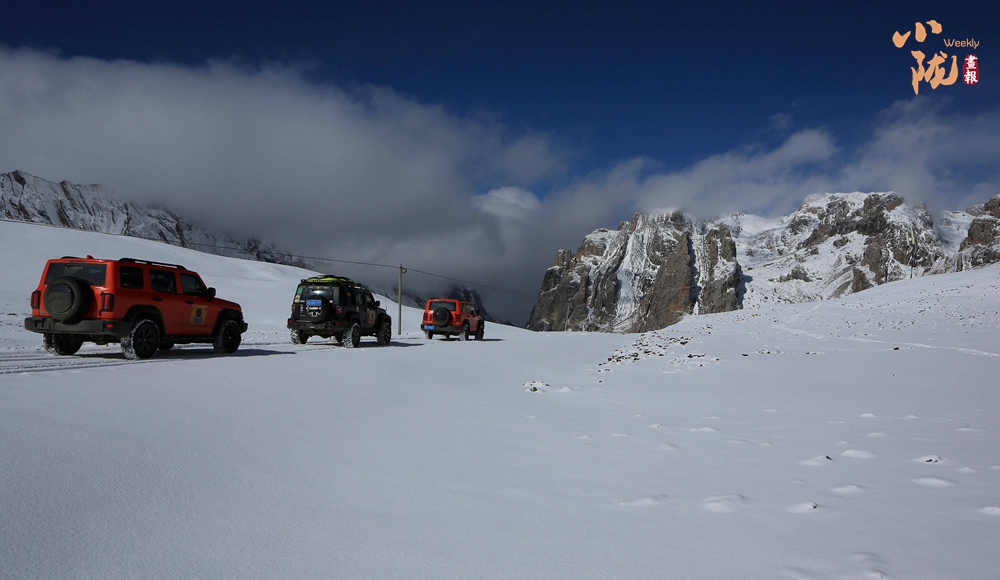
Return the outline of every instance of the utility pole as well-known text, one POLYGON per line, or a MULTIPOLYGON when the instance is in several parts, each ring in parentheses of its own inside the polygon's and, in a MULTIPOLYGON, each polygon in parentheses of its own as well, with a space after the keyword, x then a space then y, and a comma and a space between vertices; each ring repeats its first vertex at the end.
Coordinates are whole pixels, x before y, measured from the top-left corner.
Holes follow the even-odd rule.
POLYGON ((406 271, 400 263, 399 268, 399 277, 398 290, 397 303, 398 307, 397 324, 397 336, 401 336, 402 332, 401 310, 402 292, 402 276, 406 271))

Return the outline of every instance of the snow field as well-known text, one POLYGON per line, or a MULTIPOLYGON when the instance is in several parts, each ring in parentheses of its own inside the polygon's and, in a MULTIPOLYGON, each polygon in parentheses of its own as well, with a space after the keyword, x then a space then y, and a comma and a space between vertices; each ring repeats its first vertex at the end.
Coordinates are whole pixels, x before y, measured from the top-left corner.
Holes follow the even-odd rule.
POLYGON ((319 341, 293 347, 284 326, 294 286, 307 271, 212 256, 139 240, 0 223, 0 315, 0 578, 648 578, 996 578, 1000 532, 1000 267, 894 283, 838 300, 691 317, 672 327, 647 334, 538 333, 488 324, 485 342, 425 341, 418 329, 420 311, 404 308, 404 334, 386 348, 367 338, 354 351, 319 341), (46 257, 82 253, 103 257, 131 256, 185 264, 244 307, 251 328, 235 356, 215 357, 196 344, 144 362, 126 363, 117 347, 86 346, 76 357, 51 357, 40 350, 40 337, 18 328, 46 257))

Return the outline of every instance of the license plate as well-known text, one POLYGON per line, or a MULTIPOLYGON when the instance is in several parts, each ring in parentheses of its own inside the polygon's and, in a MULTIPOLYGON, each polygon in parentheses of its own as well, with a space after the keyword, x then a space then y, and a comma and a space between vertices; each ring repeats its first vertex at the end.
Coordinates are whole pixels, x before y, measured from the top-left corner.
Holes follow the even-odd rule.
POLYGON ((322 306, 322 301, 318 299, 308 299, 306 302, 307 306, 312 306, 317 307, 322 306))
POLYGON ((424 326, 425 330, 434 330, 436 326, 432 325, 426 325, 424 326))

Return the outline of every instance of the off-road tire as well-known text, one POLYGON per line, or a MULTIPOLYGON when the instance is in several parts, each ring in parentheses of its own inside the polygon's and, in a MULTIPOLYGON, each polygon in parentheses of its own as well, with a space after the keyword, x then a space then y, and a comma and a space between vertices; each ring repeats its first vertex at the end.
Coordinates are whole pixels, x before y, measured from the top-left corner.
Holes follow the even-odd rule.
POLYGON ((333 335, 333 339, 336 343, 341 344, 343 343, 344 334, 342 333, 338 333, 333 335))
POLYGON ((385 346, 390 344, 392 334, 391 331, 391 322, 385 320, 380 327, 376 335, 376 341, 378 345, 385 346))
POLYGON ((448 326, 451 321, 451 313, 447 308, 439 307, 434 310, 432 315, 433 317, 434 324, 439 327, 448 326))
POLYGON ((485 321, 480 320, 475 336, 476 340, 481 341, 484 339, 484 331, 485 321))
POLYGON ((47 333, 43 335, 43 343, 45 350, 54 355, 67 356, 75 354, 82 346, 83 340, 77 336, 66 334, 47 333))
POLYGON ((47 284, 44 291, 43 302, 47 311, 54 321, 70 324, 78 322, 89 307, 92 295, 89 285, 84 281, 71 277, 63 276, 55 279, 47 284))
POLYGON ((294 344, 305 344, 307 341, 310 335, 303 331, 293 329, 290 331, 291 343, 294 344))
POLYGON ((426 340, 433 340, 434 334, 429 331, 425 331, 424 333, 426 340))
POLYGON ((160 330, 155 321, 148 319, 140 319, 134 322, 128 334, 121 339, 121 348, 126 358, 130 360, 149 359, 157 352, 160 342, 160 330))
POLYGON ((235 320, 231 318, 227 318, 221 322, 218 332, 213 342, 213 347, 216 354, 224 355, 234 353, 240 347, 242 330, 240 324, 235 320))
POLYGON ((458 335, 459 341, 467 341, 469 338, 469 326, 467 322, 463 323, 462 327, 458 335))
POLYGON ((352 322, 343 335, 343 343, 346 348, 355 348, 360 344, 361 332, 361 326, 356 322, 352 322))

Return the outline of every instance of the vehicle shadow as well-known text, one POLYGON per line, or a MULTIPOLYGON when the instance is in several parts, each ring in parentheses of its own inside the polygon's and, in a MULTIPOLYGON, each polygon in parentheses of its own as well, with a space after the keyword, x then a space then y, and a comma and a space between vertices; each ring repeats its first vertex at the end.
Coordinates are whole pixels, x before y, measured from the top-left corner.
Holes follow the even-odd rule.
MULTIPOLYGON (((225 355, 216 354, 212 348, 194 348, 172 349, 168 351, 163 350, 159 351, 148 360, 173 360, 217 357, 224 358, 294 354, 294 352, 281 351, 250 347, 242 347, 234 353, 225 355)), ((79 359, 104 360, 116 360, 127 361, 123 353, 119 351, 95 352, 82 352, 72 356, 79 359)))

